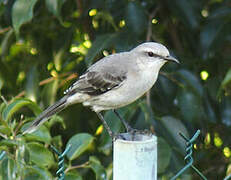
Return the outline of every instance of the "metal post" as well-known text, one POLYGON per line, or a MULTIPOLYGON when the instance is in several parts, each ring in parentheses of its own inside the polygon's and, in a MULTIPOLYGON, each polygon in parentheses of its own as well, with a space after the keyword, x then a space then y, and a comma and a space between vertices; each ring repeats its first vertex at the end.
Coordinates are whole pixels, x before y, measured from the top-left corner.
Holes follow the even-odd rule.
POLYGON ((127 140, 118 139, 114 142, 113 166, 113 180, 143 180, 141 179, 148 180, 157 180, 157 137, 153 135, 138 134, 134 136, 128 133, 121 134, 127 140), (131 139, 134 138, 134 140, 131 139))

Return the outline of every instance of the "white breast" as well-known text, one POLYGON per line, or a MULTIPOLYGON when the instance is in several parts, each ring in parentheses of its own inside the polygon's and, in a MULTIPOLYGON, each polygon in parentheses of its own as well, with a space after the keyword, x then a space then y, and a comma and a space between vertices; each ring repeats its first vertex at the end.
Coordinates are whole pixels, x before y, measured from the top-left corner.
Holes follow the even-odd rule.
POLYGON ((155 72, 149 69, 145 69, 145 70, 134 72, 128 72, 131 73, 127 75, 127 79, 125 80, 121 86, 104 94, 94 98, 90 98, 88 101, 83 103, 83 105, 89 106, 93 106, 92 107, 94 111, 98 111, 110 109, 115 109, 129 104, 133 102, 139 98, 143 95, 153 86, 157 79, 158 73, 160 71, 155 71, 155 72))

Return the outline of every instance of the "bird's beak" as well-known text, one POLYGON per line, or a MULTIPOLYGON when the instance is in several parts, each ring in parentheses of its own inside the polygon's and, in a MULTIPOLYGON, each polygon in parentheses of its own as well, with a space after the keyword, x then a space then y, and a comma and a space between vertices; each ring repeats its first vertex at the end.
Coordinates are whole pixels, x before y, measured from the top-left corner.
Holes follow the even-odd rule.
POLYGON ((170 61, 180 64, 180 63, 177 59, 172 56, 166 56, 164 59, 168 61, 170 61))

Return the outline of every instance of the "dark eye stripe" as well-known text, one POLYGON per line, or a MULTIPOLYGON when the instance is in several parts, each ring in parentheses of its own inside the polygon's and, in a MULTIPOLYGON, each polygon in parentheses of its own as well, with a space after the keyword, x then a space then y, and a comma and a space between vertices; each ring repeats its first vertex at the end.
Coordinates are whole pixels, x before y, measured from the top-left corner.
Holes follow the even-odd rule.
POLYGON ((152 52, 148 52, 148 55, 151 57, 155 56, 154 55, 154 53, 152 52))
POLYGON ((147 52, 149 57, 158 57, 162 59, 164 59, 163 56, 156 54, 150 51, 148 52, 147 52))

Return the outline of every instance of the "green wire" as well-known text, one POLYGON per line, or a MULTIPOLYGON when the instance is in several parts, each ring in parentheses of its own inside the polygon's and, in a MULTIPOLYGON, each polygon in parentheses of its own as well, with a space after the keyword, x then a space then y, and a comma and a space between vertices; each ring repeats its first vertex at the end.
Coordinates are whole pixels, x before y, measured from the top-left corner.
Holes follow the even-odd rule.
POLYGON ((184 159, 185 159, 187 163, 175 176, 170 179, 172 180, 176 180, 176 178, 177 178, 181 175, 190 167, 202 178, 200 179, 207 180, 207 178, 194 166, 193 165, 193 161, 194 161, 192 156, 193 148, 193 143, 198 137, 200 133, 200 129, 199 131, 198 129, 191 139, 189 139, 186 137, 181 133, 179 133, 180 135, 186 142, 187 147, 186 148, 186 153, 187 153, 184 159))

